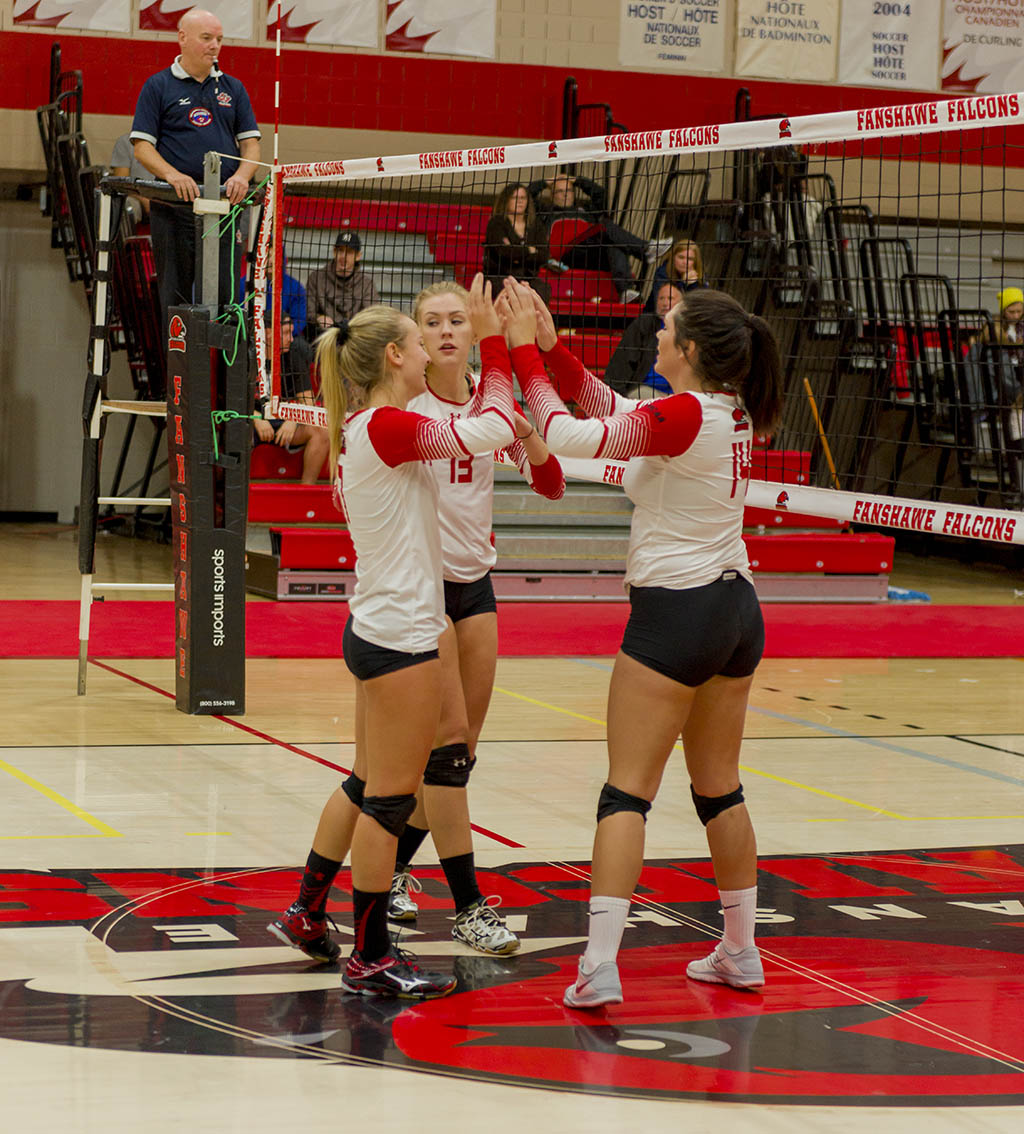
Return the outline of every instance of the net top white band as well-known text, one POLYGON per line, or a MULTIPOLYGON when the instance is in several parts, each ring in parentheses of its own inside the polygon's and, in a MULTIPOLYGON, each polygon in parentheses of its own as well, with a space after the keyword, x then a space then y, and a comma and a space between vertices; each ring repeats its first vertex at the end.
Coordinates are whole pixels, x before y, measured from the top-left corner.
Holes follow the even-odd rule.
POLYGON ((455 170, 510 169, 587 161, 610 161, 630 157, 761 148, 791 144, 803 145, 885 137, 913 136, 947 130, 961 130, 1024 124, 1024 93, 1006 93, 777 119, 676 127, 660 130, 520 144, 284 165, 278 170, 286 181, 303 183, 432 174, 455 170))

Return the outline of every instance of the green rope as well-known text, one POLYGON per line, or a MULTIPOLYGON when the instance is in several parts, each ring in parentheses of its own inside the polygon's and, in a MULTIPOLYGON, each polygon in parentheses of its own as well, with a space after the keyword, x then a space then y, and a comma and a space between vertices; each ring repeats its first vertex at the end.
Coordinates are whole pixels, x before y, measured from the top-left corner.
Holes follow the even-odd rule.
POLYGON ((228 410, 213 410, 211 414, 214 456, 215 461, 219 459, 218 432, 218 427, 222 424, 235 420, 254 420, 263 416, 259 412, 247 415, 228 410))
MULTIPOLYGON (((249 191, 244 199, 232 207, 216 227, 217 240, 229 232, 231 294, 233 298, 236 289, 235 256, 235 225, 243 209, 251 203, 257 193, 270 181, 271 176, 269 173, 265 178, 249 191)), ((230 358, 225 348, 221 352, 228 367, 233 366, 237 357, 240 341, 248 338, 245 323, 245 305, 251 297, 247 297, 241 304, 232 299, 214 321, 224 321, 234 318, 236 321, 234 343, 230 358)), ((213 228, 203 235, 204 239, 213 232, 213 228)))

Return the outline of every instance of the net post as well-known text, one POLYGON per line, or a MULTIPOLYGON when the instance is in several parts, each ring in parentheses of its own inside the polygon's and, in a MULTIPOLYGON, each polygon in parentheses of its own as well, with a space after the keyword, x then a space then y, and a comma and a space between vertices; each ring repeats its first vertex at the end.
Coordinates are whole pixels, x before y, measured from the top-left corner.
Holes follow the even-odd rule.
POLYGON ((174 565, 175 660, 175 705, 180 711, 192 714, 243 714, 245 705, 245 527, 248 472, 249 417, 231 422, 215 457, 213 409, 243 414, 248 393, 248 352, 237 351, 232 366, 224 366, 221 350, 234 334, 213 321, 207 308, 191 305, 171 308, 168 313, 168 450, 174 565))

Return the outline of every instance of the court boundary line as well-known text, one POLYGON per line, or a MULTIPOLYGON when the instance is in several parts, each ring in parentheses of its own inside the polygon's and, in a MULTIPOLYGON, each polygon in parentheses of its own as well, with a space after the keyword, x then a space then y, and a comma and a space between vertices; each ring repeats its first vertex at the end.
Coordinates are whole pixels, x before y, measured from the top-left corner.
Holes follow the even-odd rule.
MULTIPOLYGON (((353 770, 321 757, 230 717, 218 714, 209 714, 210 718, 229 725, 275 746, 339 772, 344 775, 350 775, 353 770)), ((101 661, 89 659, 90 663, 113 674, 173 700, 174 694, 101 661)), ((471 831, 512 849, 525 849, 524 845, 498 833, 471 822, 471 831)))

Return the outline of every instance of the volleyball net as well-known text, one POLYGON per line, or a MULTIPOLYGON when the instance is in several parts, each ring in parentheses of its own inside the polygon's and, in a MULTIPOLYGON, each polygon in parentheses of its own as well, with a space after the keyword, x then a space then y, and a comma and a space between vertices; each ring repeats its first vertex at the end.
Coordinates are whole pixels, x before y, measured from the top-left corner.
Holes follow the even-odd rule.
MULTIPOLYGON (((623 374, 623 357, 613 361, 630 324, 658 299, 656 286, 685 274, 685 249, 704 282, 727 292, 770 323, 785 359, 785 410, 780 428, 755 449, 748 504, 862 523, 1022 543, 1022 384, 1024 349, 1013 321, 1024 306, 1024 95, 1006 94, 788 118, 774 118, 583 138, 282 166, 259 229, 254 304, 259 372, 280 416, 316 421, 317 410, 282 399, 282 319, 287 313, 312 339, 319 330, 315 305, 325 286, 352 287, 346 251, 358 251, 357 271, 372 279, 381 300, 407 311, 420 288, 446 278, 467 285, 477 271, 517 262, 514 272, 545 294, 564 340, 596 375, 623 374), (503 246, 488 225, 514 185, 525 185, 542 226, 524 254, 503 246)), ((629 356, 639 383, 650 362, 629 356)))

